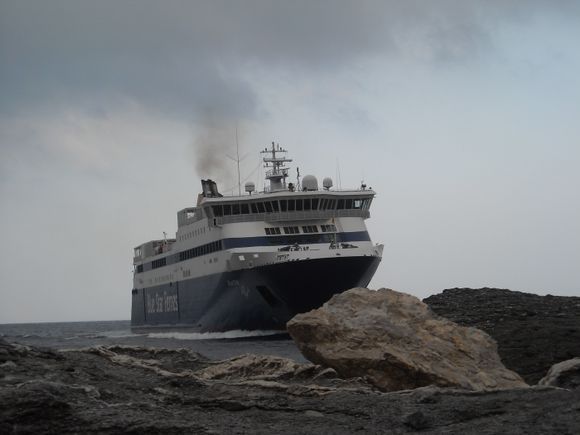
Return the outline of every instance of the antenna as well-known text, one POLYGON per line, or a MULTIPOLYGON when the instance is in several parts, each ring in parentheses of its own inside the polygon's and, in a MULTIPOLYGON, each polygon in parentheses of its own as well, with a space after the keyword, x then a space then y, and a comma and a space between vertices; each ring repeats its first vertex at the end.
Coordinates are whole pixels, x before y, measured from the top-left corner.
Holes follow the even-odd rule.
POLYGON ((241 196, 241 190, 240 171, 240 162, 239 151, 238 132, 238 128, 236 124, 236 142, 237 160, 237 164, 238 182, 239 196, 241 196))
MULTIPOLYGON (((237 166, 238 186, 238 193, 240 197, 241 195, 241 182, 240 165, 240 161, 247 157, 247 154, 245 155, 240 159, 239 150, 238 133, 238 129, 236 124, 236 158, 226 154, 226 158, 227 157, 236 162, 237 166)), ((232 191, 233 193, 233 189, 232 187, 232 191)))
POLYGON ((342 190, 341 179, 340 169, 339 160, 337 156, 336 165, 337 176, 338 188, 340 190, 342 190))

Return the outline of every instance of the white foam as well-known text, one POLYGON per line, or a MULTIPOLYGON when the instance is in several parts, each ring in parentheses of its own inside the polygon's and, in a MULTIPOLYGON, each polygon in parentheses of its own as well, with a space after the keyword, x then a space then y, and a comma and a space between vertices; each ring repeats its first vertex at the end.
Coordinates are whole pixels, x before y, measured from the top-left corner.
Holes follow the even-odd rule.
POLYGON ((90 339, 113 338, 125 338, 140 337, 145 335, 143 334, 139 334, 133 333, 127 330, 116 330, 114 331, 105 331, 101 332, 93 333, 80 334, 73 337, 69 337, 64 339, 71 339, 86 338, 90 339))
POLYGON ((148 338, 188 340, 209 340, 230 339, 252 337, 258 337, 284 334, 287 332, 283 330, 229 330, 231 331, 219 332, 192 333, 180 332, 171 332, 149 333, 148 338))

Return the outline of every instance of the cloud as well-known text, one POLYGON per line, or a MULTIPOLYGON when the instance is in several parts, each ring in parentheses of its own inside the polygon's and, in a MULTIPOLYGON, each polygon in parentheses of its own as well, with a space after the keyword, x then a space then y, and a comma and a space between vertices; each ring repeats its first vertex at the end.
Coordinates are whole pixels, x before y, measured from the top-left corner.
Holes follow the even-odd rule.
MULTIPOLYGON (((490 35, 498 24, 507 19, 523 19, 539 9, 542 2, 451 0, 429 2, 417 0, 397 1, 309 1, 275 2, 263 0, 227 1, 83 1, 55 0, 50 2, 40 1, 2 2, 0 18, 0 84, 3 96, 0 110, 13 110, 28 105, 82 104, 89 100, 99 104, 118 94, 181 116, 191 117, 199 112, 225 110, 247 117, 254 116, 257 104, 255 85, 240 79, 240 72, 249 65, 259 68, 303 69, 332 72, 368 57, 388 55, 431 61, 467 59, 490 48, 490 35)), ((569 10, 571 2, 559 1, 543 8, 569 10)))

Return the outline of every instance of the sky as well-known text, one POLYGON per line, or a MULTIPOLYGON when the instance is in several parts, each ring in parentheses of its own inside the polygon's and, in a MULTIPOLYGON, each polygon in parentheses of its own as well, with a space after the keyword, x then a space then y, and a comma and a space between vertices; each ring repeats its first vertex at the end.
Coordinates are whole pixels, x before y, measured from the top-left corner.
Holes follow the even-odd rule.
POLYGON ((422 298, 452 287, 498 287, 541 294, 580 295, 580 1, 566 0, 327 0, 290 1, 0 0, 0 226, 3 235, 0 252, 0 323, 129 319, 133 247, 176 231, 176 211, 194 205, 202 178, 213 177, 223 193, 237 192, 235 153, 237 133, 243 178, 262 186, 258 152, 274 140, 287 149, 302 173, 331 178, 343 188, 357 188, 363 181, 377 192, 367 224, 372 240, 385 245, 383 260, 369 287, 390 287, 422 298))

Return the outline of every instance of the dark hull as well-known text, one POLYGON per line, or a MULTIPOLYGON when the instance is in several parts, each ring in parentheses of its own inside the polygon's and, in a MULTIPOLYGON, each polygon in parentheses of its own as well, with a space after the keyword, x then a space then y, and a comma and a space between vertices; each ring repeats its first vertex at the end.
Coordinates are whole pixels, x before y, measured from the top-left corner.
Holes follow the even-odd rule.
POLYGON ((363 256, 296 261, 218 274, 142 289, 134 289, 132 297, 132 327, 192 327, 199 331, 254 330, 285 329, 286 322, 296 314, 320 307, 334 295, 353 287, 367 287, 381 260, 377 257, 363 256))

